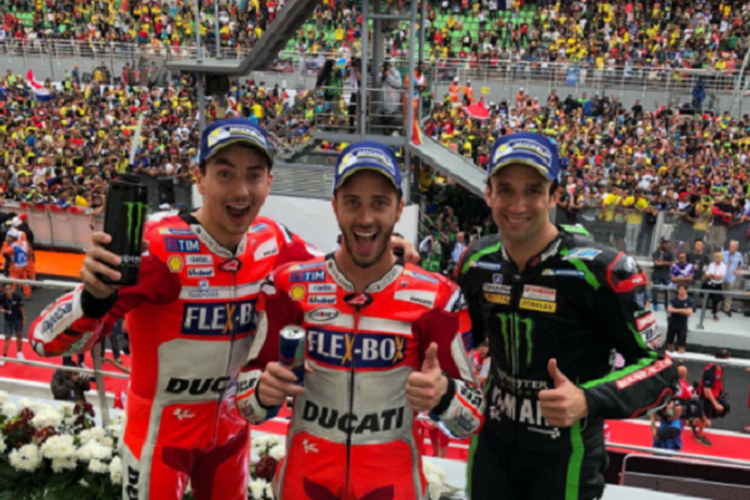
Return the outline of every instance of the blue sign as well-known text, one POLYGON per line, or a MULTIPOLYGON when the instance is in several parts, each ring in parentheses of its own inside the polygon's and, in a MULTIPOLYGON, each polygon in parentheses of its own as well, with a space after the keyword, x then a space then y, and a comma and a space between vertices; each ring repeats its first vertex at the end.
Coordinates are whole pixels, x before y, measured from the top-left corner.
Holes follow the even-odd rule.
POLYGON ((578 84, 579 74, 579 67, 574 67, 572 68, 568 68, 566 72, 566 84, 569 86, 575 86, 578 84))

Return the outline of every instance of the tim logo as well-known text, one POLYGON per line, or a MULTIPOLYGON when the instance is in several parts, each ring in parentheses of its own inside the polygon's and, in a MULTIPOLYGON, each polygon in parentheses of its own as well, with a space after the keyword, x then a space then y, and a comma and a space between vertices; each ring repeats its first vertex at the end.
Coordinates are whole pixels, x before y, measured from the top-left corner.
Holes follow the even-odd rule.
POLYGON ((325 281, 327 277, 327 272, 324 270, 317 271, 296 271, 291 273, 290 278, 290 282, 318 282, 325 281))
POLYGON ((201 248, 200 241, 196 238, 164 238, 167 251, 173 252, 192 253, 201 253, 201 248))

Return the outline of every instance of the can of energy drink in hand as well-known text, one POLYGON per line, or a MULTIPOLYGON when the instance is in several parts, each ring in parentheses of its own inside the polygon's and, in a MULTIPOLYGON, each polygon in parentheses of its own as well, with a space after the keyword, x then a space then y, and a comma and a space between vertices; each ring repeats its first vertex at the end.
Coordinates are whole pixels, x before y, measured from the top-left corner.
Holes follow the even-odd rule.
POLYGON ((296 325, 289 325, 281 329, 279 343, 279 361, 281 365, 286 367, 292 371, 297 378, 295 385, 304 385, 305 364, 305 340, 306 332, 304 328, 296 325))
POLYGON ((107 250, 119 256, 122 260, 120 266, 111 266, 117 271, 121 273, 121 279, 116 281, 104 275, 98 276, 103 283, 130 286, 138 283, 141 257, 140 247, 146 222, 148 201, 148 191, 146 186, 141 184, 137 175, 121 174, 118 180, 111 183, 106 198, 104 232, 111 236, 112 241, 106 246, 107 250))

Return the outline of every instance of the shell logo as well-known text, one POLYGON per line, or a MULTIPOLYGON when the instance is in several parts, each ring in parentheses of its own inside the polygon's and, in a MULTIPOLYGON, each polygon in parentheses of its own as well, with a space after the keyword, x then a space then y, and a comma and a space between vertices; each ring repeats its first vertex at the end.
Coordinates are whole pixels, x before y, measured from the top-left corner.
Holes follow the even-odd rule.
POLYGON ((305 297, 306 293, 305 285, 297 284, 290 289, 290 295, 293 300, 297 301, 301 300, 305 297))
POLYGON ((183 268, 184 264, 183 259, 178 255, 173 255, 168 258, 167 263, 168 267, 172 273, 176 273, 180 272, 183 268))

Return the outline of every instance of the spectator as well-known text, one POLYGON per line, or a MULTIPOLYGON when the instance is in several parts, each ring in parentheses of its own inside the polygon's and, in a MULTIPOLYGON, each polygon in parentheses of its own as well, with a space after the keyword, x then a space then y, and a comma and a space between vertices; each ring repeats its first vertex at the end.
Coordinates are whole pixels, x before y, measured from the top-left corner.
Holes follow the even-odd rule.
POLYGON ((674 400, 670 400, 666 406, 650 417, 654 448, 665 449, 676 451, 680 451, 682 447, 681 433, 682 431, 682 407, 676 404, 674 400), (659 426, 656 425, 657 417, 660 422, 659 426))
POLYGON ((720 252, 714 252, 714 262, 711 263, 704 274, 705 281, 702 288, 708 290, 714 321, 719 321, 717 314, 718 305, 721 300, 720 294, 714 293, 710 293, 723 290, 723 285, 727 270, 727 266, 723 262, 723 254, 720 252))
POLYGON ((687 254, 684 252, 678 252, 678 261, 673 264, 670 269, 671 279, 671 287, 676 288, 681 284, 687 287, 693 282, 694 276, 694 269, 692 264, 687 261, 687 254))
MULTIPOLYGON (((701 397, 703 406, 704 413, 709 422, 714 419, 725 417, 729 411, 729 405, 725 397, 723 386, 723 368, 720 363, 708 363, 705 368, 699 388, 699 393, 701 397)), ((731 356, 728 349, 719 349, 714 356, 719 360, 727 359, 731 356)), ((707 445, 712 444, 704 437, 701 443, 707 445)))
MULTIPOLYGON (((693 288, 697 289, 701 288, 704 278, 704 273, 711 261, 710 256, 704 253, 704 242, 700 239, 696 239, 694 243, 693 252, 689 254, 687 259, 693 266, 694 273, 693 276, 693 281, 691 285, 693 288)), ((699 294, 697 291, 694 296, 697 305, 699 294)))
MULTIPOLYGON (((738 250, 739 242, 734 240, 729 243, 729 250, 723 252, 723 260, 727 267, 724 277, 723 288, 724 292, 732 293, 739 290, 739 285, 741 281, 741 272, 743 261, 741 253, 738 250)), ((723 295, 723 312, 730 317, 732 316, 731 309, 733 298, 731 295, 723 295)))
POLYGON ((396 114, 401 108, 401 93, 402 83, 399 71, 393 68, 391 61, 384 61, 378 74, 376 85, 383 89, 382 95, 383 103, 383 109, 385 114, 390 115, 396 114))
POLYGON ((677 367, 678 372, 679 388, 674 397, 675 403, 682 407, 682 411, 681 416, 691 427, 695 440, 704 444, 704 440, 710 445, 704 433, 707 421, 702 407, 701 400, 693 385, 688 382, 689 372, 686 366, 682 365, 677 367))
POLYGON ((459 231, 456 235, 456 240, 453 244, 450 261, 452 264, 457 265, 461 258, 466 248, 465 240, 465 236, 463 232, 459 231))
MULTIPOLYGON (((84 404, 86 403, 85 392, 91 389, 90 378, 63 368, 56 370, 51 381, 51 389, 54 399, 84 404)), ((76 366, 70 357, 63 357, 63 367, 71 367, 76 366)))
POLYGON ((668 322, 667 345, 667 350, 670 352, 674 351, 675 339, 679 354, 685 353, 688 328, 688 319, 692 314, 695 305, 693 299, 688 296, 687 289, 688 284, 682 283, 677 284, 677 296, 672 298, 667 309, 669 316, 668 322))
POLYGON ((472 360, 475 372, 476 373, 481 387, 484 387, 489 376, 490 365, 489 346, 489 342, 487 338, 472 352, 472 360))
MULTIPOLYGON (((120 342, 122 335, 122 326, 124 322, 124 319, 120 319, 120 320, 113 324, 111 333, 109 337, 110 343, 112 347, 113 359, 118 362, 121 362, 120 355, 120 342)), ((105 347, 106 343, 103 339, 100 344, 101 354, 102 359, 105 359, 105 347)))
MULTIPOLYGON (((4 292, 0 300, 0 310, 4 315, 4 323, 5 339, 3 353, 3 357, 7 357, 13 336, 15 337, 17 351, 16 358, 23 361, 25 358, 22 352, 23 348, 23 333, 26 323, 26 319, 23 298, 18 294, 14 292, 12 284, 7 283, 3 286, 4 292)), ((0 360, 0 366, 4 366, 5 362, 0 360)))
MULTIPOLYGON (((659 243, 659 248, 653 253, 652 257, 654 265, 652 276, 652 285, 670 285, 670 277, 671 267, 674 262, 674 254, 668 249, 669 241, 663 237, 659 243)), ((655 287, 652 291, 652 299, 654 312, 658 310, 658 291, 655 287)), ((664 289, 665 299, 665 308, 668 303, 668 292, 664 289)))

